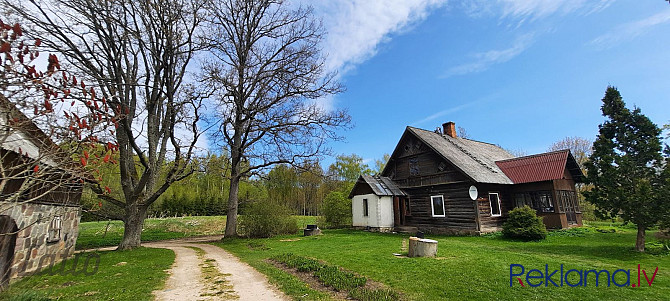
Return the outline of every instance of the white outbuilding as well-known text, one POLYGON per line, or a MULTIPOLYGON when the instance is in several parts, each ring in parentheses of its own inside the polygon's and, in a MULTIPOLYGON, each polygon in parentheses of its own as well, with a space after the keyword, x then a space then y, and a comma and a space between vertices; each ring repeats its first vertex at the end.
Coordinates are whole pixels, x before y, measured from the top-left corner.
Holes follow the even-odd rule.
POLYGON ((388 232, 393 231, 395 223, 394 207, 397 207, 398 197, 407 195, 395 184, 388 177, 361 175, 348 197, 352 199, 352 223, 354 227, 368 229, 373 231, 388 232))

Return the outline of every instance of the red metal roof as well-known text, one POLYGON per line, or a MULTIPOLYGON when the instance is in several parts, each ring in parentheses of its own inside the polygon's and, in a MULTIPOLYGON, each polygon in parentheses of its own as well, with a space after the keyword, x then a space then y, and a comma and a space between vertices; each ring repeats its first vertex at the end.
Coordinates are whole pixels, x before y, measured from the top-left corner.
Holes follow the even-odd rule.
POLYGON ((552 152, 534 155, 495 162, 496 164, 514 184, 561 179, 563 178, 569 155, 569 150, 563 150, 552 152))

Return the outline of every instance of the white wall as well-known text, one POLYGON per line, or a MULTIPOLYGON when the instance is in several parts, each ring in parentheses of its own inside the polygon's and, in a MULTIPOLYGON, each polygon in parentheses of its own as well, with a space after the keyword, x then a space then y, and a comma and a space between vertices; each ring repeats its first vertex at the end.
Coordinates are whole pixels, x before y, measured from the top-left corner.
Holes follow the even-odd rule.
POLYGON ((384 227, 394 227, 394 217, 392 197, 388 196, 384 196, 380 197, 374 194, 368 194, 364 195, 357 195, 352 198, 352 225, 358 227, 365 227, 367 226, 375 228, 384 227), (368 199, 368 216, 363 216, 364 211, 363 203, 363 199, 368 199))

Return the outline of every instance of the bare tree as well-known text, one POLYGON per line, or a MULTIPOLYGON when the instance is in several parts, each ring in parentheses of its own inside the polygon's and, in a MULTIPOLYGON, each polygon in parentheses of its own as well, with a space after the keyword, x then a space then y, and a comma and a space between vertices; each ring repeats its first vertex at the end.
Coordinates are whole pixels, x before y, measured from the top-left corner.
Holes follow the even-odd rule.
POLYGON ((548 151, 556 151, 560 150, 569 149, 576 160, 580 167, 580 168, 584 169, 584 164, 588 159, 592 152, 593 140, 585 138, 575 136, 573 137, 567 137, 559 141, 553 143, 548 149, 548 151))
POLYGON ((458 126, 457 129, 458 133, 458 137, 465 138, 465 139, 469 139, 470 137, 465 128, 458 126))
POLYGON ((148 207, 173 183, 187 177, 193 171, 187 166, 193 154, 200 131, 198 127, 200 102, 186 82, 188 65, 199 47, 194 38, 203 17, 202 0, 132 1, 128 0, 110 1, 84 0, 22 1, 2 0, 3 5, 11 9, 13 14, 26 20, 32 34, 42 37, 42 45, 62 55, 68 65, 78 71, 80 79, 85 79, 100 91, 100 97, 118 113, 124 114, 113 121, 117 129, 112 132, 118 142, 122 198, 111 197, 100 185, 92 188, 98 195, 109 203, 123 208, 124 236, 118 249, 128 249, 140 246, 141 231, 148 207))
POLYGON ((220 140, 231 152, 231 176, 227 220, 225 236, 232 237, 237 235, 238 192, 240 180, 270 166, 283 163, 296 165, 323 152, 326 141, 339 138, 334 131, 339 127, 346 126, 351 118, 343 111, 328 112, 318 105, 317 99, 340 92, 342 87, 336 82, 334 73, 325 73, 320 45, 324 32, 319 22, 313 18, 312 8, 299 7, 294 9, 280 0, 245 1, 241 0, 224 0, 213 4, 209 9, 213 16, 208 35, 211 39, 213 59, 205 66, 205 81, 217 89, 215 98, 218 103, 220 122, 219 130, 220 140))

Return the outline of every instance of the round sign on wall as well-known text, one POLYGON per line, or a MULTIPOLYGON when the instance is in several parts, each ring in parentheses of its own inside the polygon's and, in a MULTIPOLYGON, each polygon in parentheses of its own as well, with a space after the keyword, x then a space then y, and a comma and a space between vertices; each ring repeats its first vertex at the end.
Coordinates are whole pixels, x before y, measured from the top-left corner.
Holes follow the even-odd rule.
POLYGON ((469 195, 472 200, 476 200, 478 196, 478 192, 477 188, 473 185, 469 187, 469 195))

